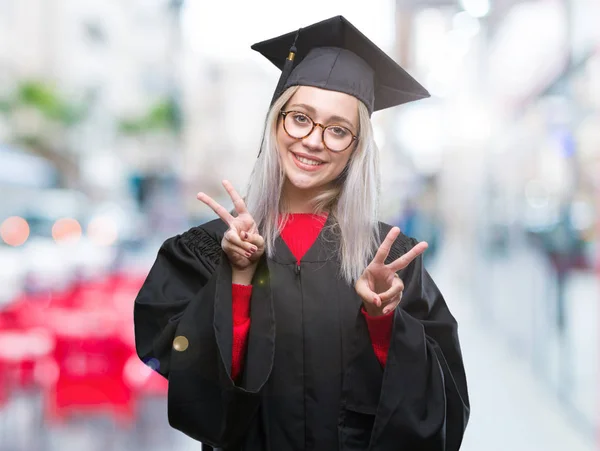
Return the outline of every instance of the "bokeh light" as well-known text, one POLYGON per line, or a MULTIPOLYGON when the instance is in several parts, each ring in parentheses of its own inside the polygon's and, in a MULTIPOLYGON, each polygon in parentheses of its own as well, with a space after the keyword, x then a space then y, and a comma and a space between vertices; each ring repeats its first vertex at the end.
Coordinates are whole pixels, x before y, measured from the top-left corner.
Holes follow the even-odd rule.
POLYGON ((82 234, 82 230, 81 226, 77 220, 70 218, 62 218, 55 222, 52 228, 52 236, 54 240, 58 243, 65 242, 73 242, 77 241, 81 238, 82 234))
POLYGON ((91 220, 87 227, 87 235, 94 244, 102 246, 109 246, 114 244, 118 238, 118 232, 116 223, 112 218, 100 216, 91 220))
POLYGON ((30 233, 30 229, 26 220, 17 216, 13 216, 4 220, 0 226, 0 235, 5 243, 11 246, 20 246, 26 242, 30 233))

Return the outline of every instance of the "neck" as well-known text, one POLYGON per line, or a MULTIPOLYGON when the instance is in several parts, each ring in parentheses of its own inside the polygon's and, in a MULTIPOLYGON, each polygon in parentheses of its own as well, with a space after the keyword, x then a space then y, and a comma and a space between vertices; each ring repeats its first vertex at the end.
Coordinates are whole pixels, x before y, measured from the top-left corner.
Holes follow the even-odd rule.
POLYGON ((314 213, 314 198, 321 192, 321 188, 305 189, 300 189, 296 187, 287 180, 286 180, 284 184, 282 195, 284 200, 283 205, 286 213, 292 214, 295 213, 314 213))

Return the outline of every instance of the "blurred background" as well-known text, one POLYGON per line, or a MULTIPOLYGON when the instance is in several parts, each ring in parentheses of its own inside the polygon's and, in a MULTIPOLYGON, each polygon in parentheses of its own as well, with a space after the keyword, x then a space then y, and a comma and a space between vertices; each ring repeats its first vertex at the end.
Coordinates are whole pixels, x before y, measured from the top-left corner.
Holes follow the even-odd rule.
POLYGON ((383 172, 382 219, 429 243, 425 263, 458 320, 473 407, 463 450, 599 450, 599 351, 600 250, 598 246, 600 189, 600 2, 593 0, 427 0, 327 1, 305 0, 288 5, 274 0, 246 2, 203 2, 191 0, 0 0, 0 450, 198 450, 200 445, 167 426, 165 382, 135 357, 131 305, 164 239, 213 218, 212 212, 194 197, 202 189, 229 207, 230 202, 219 182, 226 177, 243 193, 258 151, 264 118, 279 75, 275 67, 249 48, 251 44, 341 13, 398 61, 431 91, 432 98, 373 115, 383 172))

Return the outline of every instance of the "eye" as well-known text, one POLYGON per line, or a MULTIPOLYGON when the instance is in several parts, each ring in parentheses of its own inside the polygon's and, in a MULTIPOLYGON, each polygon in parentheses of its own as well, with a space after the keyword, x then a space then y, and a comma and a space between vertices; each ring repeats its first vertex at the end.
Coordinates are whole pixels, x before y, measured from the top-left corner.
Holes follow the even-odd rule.
POLYGON ((339 126, 332 126, 327 129, 329 130, 335 137, 342 138, 348 135, 349 131, 343 127, 339 126))
POLYGON ((310 119, 305 115, 301 113, 294 113, 293 116, 294 121, 298 123, 299 124, 306 124, 310 122, 310 119))

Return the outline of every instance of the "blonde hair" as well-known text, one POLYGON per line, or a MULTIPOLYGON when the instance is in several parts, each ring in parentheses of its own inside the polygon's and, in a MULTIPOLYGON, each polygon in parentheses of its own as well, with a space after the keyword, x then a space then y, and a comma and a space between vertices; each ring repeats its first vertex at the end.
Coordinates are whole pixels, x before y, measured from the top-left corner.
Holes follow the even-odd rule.
MULTIPOLYGON (((314 213, 321 213, 328 210, 333 217, 331 226, 339 237, 339 253, 341 264, 339 276, 351 285, 358 279, 370 261, 380 243, 378 220, 378 203, 380 187, 379 160, 378 149, 374 141, 372 127, 369 113, 365 105, 359 101, 359 140, 345 168, 330 188, 326 189, 314 199, 314 213)), ((266 253, 268 257, 273 257, 276 239, 287 219, 287 213, 282 212, 282 192, 285 176, 277 147, 276 137, 280 111, 300 87, 294 86, 287 89, 274 103, 268 112, 259 156, 255 163, 247 190, 246 199, 247 208, 254 218, 265 241, 266 253), (280 214, 284 216, 280 224, 279 220, 280 214)))

